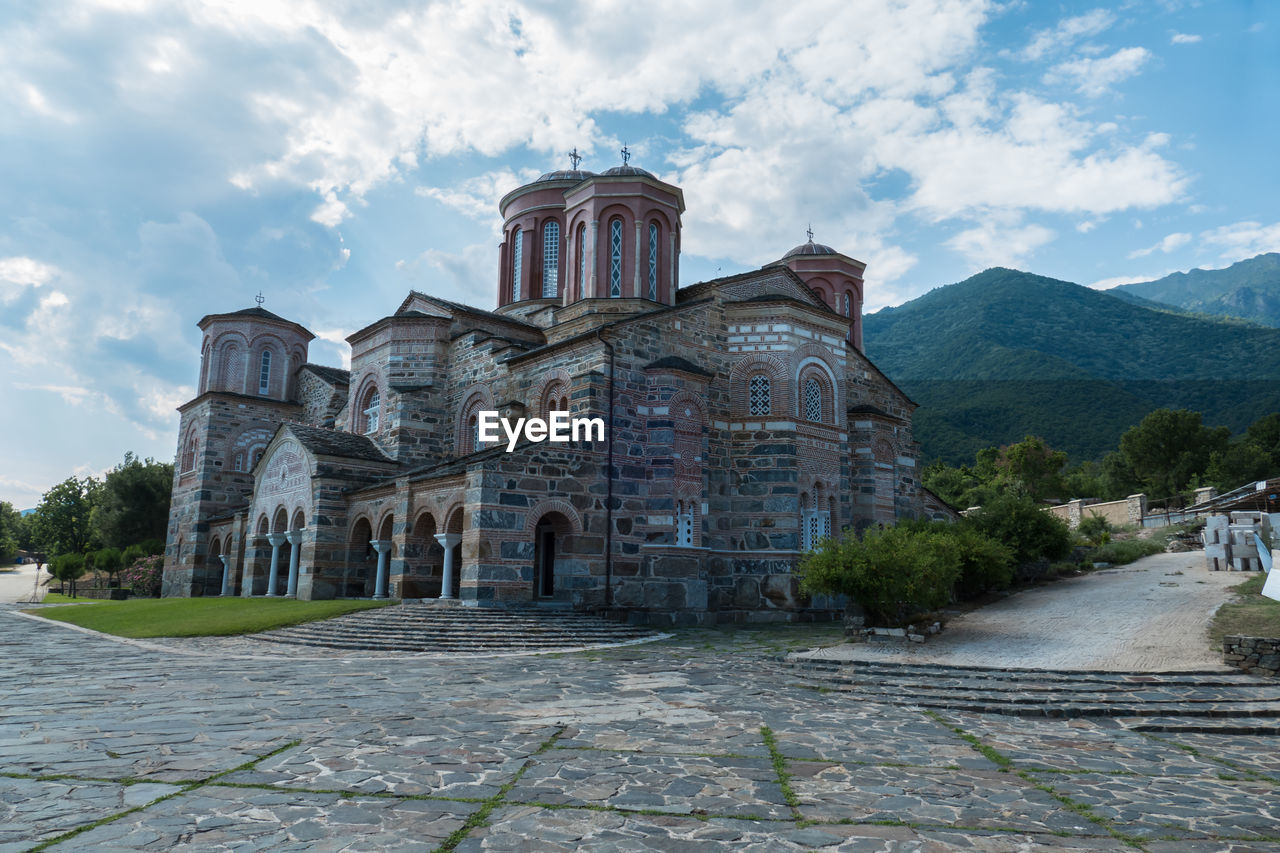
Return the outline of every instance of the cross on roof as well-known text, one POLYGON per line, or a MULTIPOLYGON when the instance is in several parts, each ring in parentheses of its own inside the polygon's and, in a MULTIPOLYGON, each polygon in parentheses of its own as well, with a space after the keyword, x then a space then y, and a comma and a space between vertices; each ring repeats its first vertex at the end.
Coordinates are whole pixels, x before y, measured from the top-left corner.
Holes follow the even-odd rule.
POLYGON ((622 156, 624 166, 628 164, 631 153, 628 147, 624 143, 624 145, 620 152, 622 156))
POLYGON ((806 231, 809 243, 813 243, 814 233, 810 224, 806 231))
POLYGON ((255 300, 260 307, 264 303, 265 299, 261 291, 255 296, 255 300))
POLYGON ((573 150, 568 155, 571 161, 572 167, 573 170, 577 170, 579 162, 583 159, 578 153, 575 146, 573 150))

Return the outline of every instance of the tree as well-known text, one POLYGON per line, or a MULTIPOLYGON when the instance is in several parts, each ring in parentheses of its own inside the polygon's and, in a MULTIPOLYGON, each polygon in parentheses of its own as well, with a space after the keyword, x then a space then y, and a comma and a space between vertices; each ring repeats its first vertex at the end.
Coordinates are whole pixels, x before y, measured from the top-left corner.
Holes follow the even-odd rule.
POLYGON ((1231 443, 1225 450, 1212 452, 1205 474, 1206 481, 1222 491, 1228 491, 1250 482, 1267 479, 1275 470, 1271 457, 1267 452, 1248 440, 1231 443))
POLYGON ((74 598, 76 592, 75 581, 86 573, 84 555, 77 553, 64 553, 51 559, 49 563, 49 572, 63 584, 69 581, 71 585, 71 594, 74 598))
POLYGON ((1059 560, 1071 551, 1071 534, 1067 524, 1045 510, 1027 495, 1005 494, 986 504, 977 512, 965 518, 961 523, 1008 547, 1012 553, 1013 560, 1018 564, 1030 563, 1040 559, 1059 560))
POLYGON ((1035 500, 1043 500, 1050 497, 1061 497, 1064 489, 1063 470, 1067 462, 1066 452, 1052 450, 1041 437, 1028 435, 1020 442, 1001 448, 994 464, 1001 479, 1010 484, 1020 483, 1035 500))
POLYGON ((166 533, 173 480, 173 464, 159 463, 150 458, 141 461, 130 452, 126 452, 124 461, 107 474, 101 486, 100 496, 92 513, 92 527, 98 541, 107 547, 122 548, 151 539, 163 539, 166 533))
POLYGON ((44 494, 32 517, 33 537, 37 546, 52 556, 62 554, 82 554, 89 549, 93 539, 90 517, 101 483, 90 477, 78 478, 73 476, 56 485, 44 494))
POLYGON ((12 563, 19 547, 19 539, 22 524, 21 517, 8 502, 0 502, 0 566, 5 566, 12 563))
POLYGON ((93 553, 93 566, 98 571, 104 572, 108 575, 109 585, 115 574, 124 567, 123 556, 119 549, 111 548, 105 548, 93 553))
POLYGON ((1120 450, 1130 468, 1151 497, 1164 498, 1185 490, 1195 476, 1205 473, 1213 453, 1225 451, 1231 433, 1226 427, 1210 428, 1203 425, 1200 413, 1184 410, 1157 409, 1149 414, 1136 426, 1129 429, 1121 437, 1120 450))
POLYGON ((1262 417, 1248 427, 1246 433, 1246 440, 1267 454, 1271 461, 1272 471, 1280 470, 1280 411, 1262 417))

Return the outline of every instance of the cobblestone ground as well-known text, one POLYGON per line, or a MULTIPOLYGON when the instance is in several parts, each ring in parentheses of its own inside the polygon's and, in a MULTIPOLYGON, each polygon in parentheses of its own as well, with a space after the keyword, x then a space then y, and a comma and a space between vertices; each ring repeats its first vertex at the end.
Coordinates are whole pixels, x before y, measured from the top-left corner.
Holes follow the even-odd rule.
POLYGON ((1280 850, 1280 773, 1275 738, 1218 734, 1142 735, 1110 719, 1029 719, 878 703, 854 692, 801 687, 795 673, 773 659, 788 646, 836 641, 833 627, 683 632, 667 642, 589 653, 497 659, 254 655, 251 641, 208 646, 123 643, 0 611, 0 851, 235 850, 654 850, 1037 851, 1066 850, 1231 851, 1280 850))

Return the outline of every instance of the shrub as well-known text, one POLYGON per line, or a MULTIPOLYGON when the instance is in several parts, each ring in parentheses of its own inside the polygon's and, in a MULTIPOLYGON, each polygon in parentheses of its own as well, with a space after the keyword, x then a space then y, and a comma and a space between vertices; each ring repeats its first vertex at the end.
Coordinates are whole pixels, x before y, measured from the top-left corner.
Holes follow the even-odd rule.
POLYGON ((74 595, 74 581, 86 574, 85 559, 84 554, 72 553, 66 553, 54 557, 49 561, 48 568, 51 574, 63 584, 69 581, 72 583, 72 589, 74 595))
POLYGON ((1067 524, 1043 509, 1029 497, 1009 494, 1004 494, 984 506, 978 511, 961 522, 961 526, 968 526, 1011 549, 1015 563, 1022 564, 1044 559, 1052 561, 1064 559, 1070 552, 1072 540, 1071 532, 1067 524))
POLYGON ((1165 548, 1160 542, 1152 539, 1127 539, 1114 541, 1094 549, 1090 556, 1091 561, 1110 563, 1114 565, 1121 565, 1129 563, 1146 556, 1162 552, 1165 548))
POLYGON ((1011 549, 970 527, 943 523, 939 533, 951 540, 959 567, 959 575, 955 588, 956 597, 962 599, 975 598, 991 590, 1008 588, 1014 579, 1014 563, 1011 549))
POLYGON ((161 592, 164 557, 158 555, 140 558, 127 568, 120 572, 120 580, 122 585, 130 587, 135 596, 144 597, 159 597, 161 592))
POLYGON ((960 574, 959 561, 951 538, 936 529, 905 525, 881 529, 870 529, 860 538, 851 530, 840 540, 824 540, 816 551, 804 556, 798 568, 802 589, 811 593, 848 595, 863 608, 870 622, 883 626, 904 626, 914 615, 946 605, 960 574))
POLYGON ((1088 515, 1081 520, 1078 531, 1085 539, 1095 546, 1105 544, 1111 540, 1112 525, 1103 517, 1095 515, 1088 515))
POLYGON ((120 571, 124 564, 121 551, 113 548, 105 548, 94 553, 94 566, 96 570, 106 573, 112 579, 116 573, 120 571))

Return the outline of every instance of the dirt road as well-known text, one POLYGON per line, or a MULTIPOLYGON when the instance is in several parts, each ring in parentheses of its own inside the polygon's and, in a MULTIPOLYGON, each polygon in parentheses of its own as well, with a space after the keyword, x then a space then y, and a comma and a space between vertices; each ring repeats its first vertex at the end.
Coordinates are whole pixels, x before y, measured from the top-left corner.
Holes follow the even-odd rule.
POLYGON ((814 657, 845 659, 1070 670, 1163 671, 1222 668, 1220 653, 1210 652, 1205 632, 1215 610, 1233 596, 1228 589, 1246 580, 1249 574, 1206 571, 1202 551, 1154 555, 1124 567, 1101 571, 1022 592, 951 621, 943 632, 924 645, 867 643, 831 647, 813 653, 814 657))

